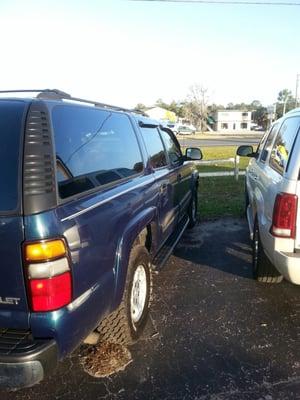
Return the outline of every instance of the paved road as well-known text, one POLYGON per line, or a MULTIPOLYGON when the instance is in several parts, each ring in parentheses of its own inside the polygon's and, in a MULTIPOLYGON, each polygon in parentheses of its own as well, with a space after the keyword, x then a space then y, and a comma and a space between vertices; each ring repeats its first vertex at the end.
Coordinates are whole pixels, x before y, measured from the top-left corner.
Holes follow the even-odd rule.
POLYGON ((208 147, 215 146, 213 147, 220 146, 236 146, 249 144, 252 145, 256 145, 259 143, 260 139, 256 137, 254 138, 240 138, 242 137, 234 138, 228 138, 202 139, 195 139, 188 137, 178 137, 179 141, 180 141, 181 145, 188 147, 208 147))
POLYGON ((163 271, 155 277, 155 287, 152 316, 153 323, 148 325, 144 338, 130 349, 134 360, 125 370, 107 379, 95 379, 83 372, 78 352, 61 364, 54 374, 37 387, 12 393, 0 392, 0 400, 72 400, 125 399, 208 400, 285 400, 300 399, 300 288, 285 282, 279 285, 259 284, 251 279, 250 252, 247 229, 244 220, 234 219, 226 219, 199 225, 185 235, 163 271))

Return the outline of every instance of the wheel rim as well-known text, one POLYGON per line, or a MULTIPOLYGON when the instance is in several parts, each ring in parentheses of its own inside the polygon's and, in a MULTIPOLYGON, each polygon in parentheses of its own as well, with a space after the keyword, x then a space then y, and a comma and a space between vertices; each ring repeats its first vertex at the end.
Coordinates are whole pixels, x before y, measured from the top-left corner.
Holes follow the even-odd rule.
POLYGON ((131 307, 130 314, 131 312, 131 319, 134 324, 137 324, 141 318, 144 310, 147 296, 147 278, 145 269, 143 265, 139 265, 136 269, 133 278, 131 293, 131 299, 130 303, 131 307))

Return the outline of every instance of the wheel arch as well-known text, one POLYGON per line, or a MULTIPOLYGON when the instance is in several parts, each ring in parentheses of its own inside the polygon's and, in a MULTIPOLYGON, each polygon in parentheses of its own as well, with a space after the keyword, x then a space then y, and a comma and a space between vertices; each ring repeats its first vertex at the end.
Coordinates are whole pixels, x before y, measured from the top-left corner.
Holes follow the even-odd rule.
POLYGON ((121 302, 125 286, 129 260, 131 249, 136 245, 144 245, 151 255, 154 252, 157 245, 158 219, 157 207, 151 207, 144 210, 134 217, 135 218, 128 223, 123 232, 123 234, 119 241, 117 248, 114 269, 115 282, 114 283, 114 294, 111 306, 111 311, 117 308, 121 302))

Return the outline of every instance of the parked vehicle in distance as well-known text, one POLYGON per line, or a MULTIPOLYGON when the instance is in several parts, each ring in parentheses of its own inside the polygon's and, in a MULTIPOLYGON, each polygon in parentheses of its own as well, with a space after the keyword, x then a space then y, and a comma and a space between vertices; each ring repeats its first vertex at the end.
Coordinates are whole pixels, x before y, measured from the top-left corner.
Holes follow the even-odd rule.
POLYGON ((300 181, 300 137, 299 133, 300 121, 300 108, 291 111, 275 122, 262 139, 255 153, 252 146, 240 146, 237 151, 237 155, 251 157, 246 173, 245 195, 246 201, 246 210, 253 250, 253 272, 254 278, 261 282, 276 283, 281 282, 283 277, 295 284, 300 284, 300 215, 299 211, 300 181))
POLYGON ((264 132, 265 130, 262 126, 256 125, 255 125, 251 127, 251 130, 254 131, 264 132))
POLYGON ((122 108, 76 98, 57 90, 43 90, 35 98, 0 98, 0 129, 1 133, 0 160, 0 236, 1 273, 0 288, 0 385, 8 387, 28 387, 40 382, 55 366, 58 362, 71 352, 95 329, 99 331, 101 339, 124 344, 132 343, 141 335, 147 319, 152 282, 151 273, 160 270, 188 225, 192 227, 196 223, 199 174, 192 161, 203 158, 200 149, 189 148, 183 156, 177 140, 170 129, 161 127, 158 122, 122 108))
POLYGON ((195 134, 196 132, 196 128, 192 125, 177 125, 175 129, 176 134, 187 135, 191 134, 195 134))

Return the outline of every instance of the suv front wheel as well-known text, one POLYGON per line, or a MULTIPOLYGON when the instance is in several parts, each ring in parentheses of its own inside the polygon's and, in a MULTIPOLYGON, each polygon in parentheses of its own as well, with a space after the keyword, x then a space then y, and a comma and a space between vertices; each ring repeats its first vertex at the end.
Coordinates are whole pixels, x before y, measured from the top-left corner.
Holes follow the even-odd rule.
POLYGON ((129 261, 126 282, 122 301, 117 310, 112 313, 102 321, 97 329, 100 334, 100 340, 124 345, 131 344, 137 340, 142 333, 147 321, 148 314, 151 296, 152 283, 149 254, 145 247, 141 245, 137 245, 132 248, 129 261))
POLYGON ((272 264, 266 255, 264 251, 260 237, 258 224, 257 219, 254 226, 252 249, 252 253, 253 257, 252 260, 253 276, 257 281, 265 283, 279 283, 282 281, 283 277, 272 264))

